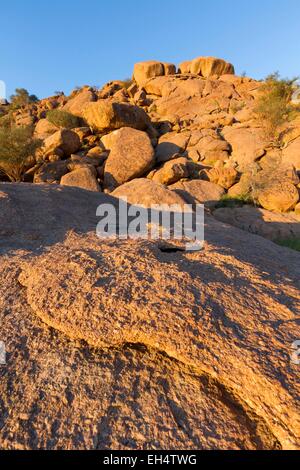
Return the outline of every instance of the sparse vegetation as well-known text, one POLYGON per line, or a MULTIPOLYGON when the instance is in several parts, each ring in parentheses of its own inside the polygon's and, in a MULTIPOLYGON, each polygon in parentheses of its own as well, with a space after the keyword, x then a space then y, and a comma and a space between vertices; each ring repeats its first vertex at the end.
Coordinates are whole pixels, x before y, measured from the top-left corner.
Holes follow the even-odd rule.
POLYGON ((0 128, 9 128, 11 126, 12 118, 10 113, 8 113, 6 114, 1 116, 0 119, 0 128))
POLYGON ((15 94, 10 97, 11 103, 11 109, 17 109, 28 104, 38 101, 38 99, 36 95, 30 95, 28 91, 26 89, 22 88, 18 88, 15 90, 15 94))
POLYGON ((0 171, 4 174, 13 182, 21 182, 23 175, 29 160, 34 154, 37 149, 42 145, 42 141, 33 138, 33 130, 31 126, 25 127, 20 127, 13 126, 9 127, 4 127, 0 128, 0 171))
POLYGON ((275 146, 280 147, 281 143, 281 138, 280 134, 281 126, 287 121, 291 120, 298 110, 291 104, 291 99, 294 92, 294 85, 297 79, 281 79, 278 72, 267 77, 261 88, 261 94, 254 110, 258 120, 264 129, 267 140, 275 146))
POLYGON ((241 207, 247 204, 249 204, 253 205, 254 203, 253 199, 250 194, 244 194, 236 196, 231 196, 227 194, 222 197, 218 203, 217 202, 216 208, 230 208, 241 207))
POLYGON ((242 102, 235 101, 237 102, 233 102, 230 107, 230 110, 232 114, 235 114, 240 111, 244 109, 245 105, 245 103, 241 101, 242 102))
POLYGON ((63 128, 72 129, 78 127, 80 127, 80 119, 72 114, 63 110, 55 109, 53 110, 48 111, 47 116, 48 121, 58 127, 63 128))
POLYGON ((278 245, 286 247, 296 251, 300 251, 300 239, 298 238, 294 238, 290 239, 285 239, 277 240, 276 242, 278 245))

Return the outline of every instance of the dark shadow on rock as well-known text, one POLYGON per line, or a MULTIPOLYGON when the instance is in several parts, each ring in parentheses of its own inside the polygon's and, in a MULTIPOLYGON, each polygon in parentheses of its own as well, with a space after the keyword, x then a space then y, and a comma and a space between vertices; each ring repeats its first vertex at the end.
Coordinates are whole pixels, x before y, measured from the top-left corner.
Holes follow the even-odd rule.
POLYGON ((162 164, 173 159, 174 158, 183 156, 184 150, 184 149, 177 145, 173 143, 169 142, 163 142, 158 144, 156 148, 155 156, 157 163, 161 163, 162 164))
MULTIPOLYGON (((41 185, 0 183, 0 253, 5 253, 11 250, 22 249, 32 251, 37 254, 50 246, 63 241, 68 233, 72 231, 79 234, 95 233, 100 218, 96 216, 96 210, 100 204, 111 204, 118 213, 119 199, 106 194, 87 191, 77 188, 66 187, 58 185, 41 185)), ((213 246, 214 252, 234 257, 244 263, 254 265, 264 279, 279 283, 298 283, 300 276, 300 267, 296 270, 295 258, 300 258, 300 254, 289 249, 278 246, 259 236, 248 233, 230 225, 218 221, 206 213, 205 226, 205 240, 213 246), (282 258, 282 269, 278 272, 278 258, 282 258), (276 260, 275 266, 273 262, 274 256, 276 260), (294 266, 292 271, 289 266, 294 266)), ((181 252, 182 244, 171 246, 167 245, 164 253, 164 247, 159 240, 154 242, 157 247, 157 256, 167 262, 176 262, 180 260, 180 266, 185 267, 193 276, 193 259, 188 259, 183 265, 181 261, 183 256, 188 256, 181 252)), ((227 281, 223 278, 223 282, 234 282, 234 278, 240 274, 229 262, 228 267, 232 273, 232 277, 227 281)), ((129 206, 135 212, 140 210, 139 206, 129 206)), ((214 277, 219 280, 219 273, 214 277)))

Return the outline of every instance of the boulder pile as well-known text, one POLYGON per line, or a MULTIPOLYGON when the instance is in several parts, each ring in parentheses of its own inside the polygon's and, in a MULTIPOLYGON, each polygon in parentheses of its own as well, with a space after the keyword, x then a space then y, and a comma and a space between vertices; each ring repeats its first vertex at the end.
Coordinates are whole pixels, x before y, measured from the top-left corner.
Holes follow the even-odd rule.
MULTIPOLYGON (((36 137, 43 140, 43 147, 38 150, 25 176, 25 181, 39 183, 58 183, 80 187, 92 191, 109 193, 133 181, 136 187, 139 183, 146 191, 145 178, 174 192, 183 187, 191 199, 204 203, 212 210, 225 198, 255 202, 259 208, 278 213, 291 213, 296 217, 299 212, 300 130, 300 121, 297 117, 283 133, 284 145, 282 149, 273 149, 253 111, 263 82, 235 75, 234 66, 225 60, 212 57, 199 57, 177 66, 173 64, 156 61, 135 63, 132 80, 109 82, 100 90, 86 86, 73 92, 70 97, 59 95, 28 105, 15 112, 14 118, 17 125, 34 124, 36 137), (80 127, 69 129, 59 128, 47 119, 47 111, 53 109, 67 111, 77 117, 80 127)), ((150 197, 153 189, 149 185, 150 197)))

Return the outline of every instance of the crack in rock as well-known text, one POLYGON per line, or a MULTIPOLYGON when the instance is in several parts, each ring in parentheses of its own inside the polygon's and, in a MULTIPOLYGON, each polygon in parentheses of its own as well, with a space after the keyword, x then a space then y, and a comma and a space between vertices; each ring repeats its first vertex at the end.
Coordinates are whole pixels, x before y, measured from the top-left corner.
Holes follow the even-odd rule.
POLYGON ((277 372, 276 362, 284 346, 275 329, 264 322, 264 316, 278 315, 278 309, 288 316, 288 309, 274 301, 274 291, 270 287, 270 298, 266 292, 266 283, 263 295, 260 290, 263 281, 254 269, 232 258, 218 254, 218 259, 211 253, 190 255, 191 259, 173 256, 171 263, 166 264, 158 248, 148 243, 109 243, 93 248, 90 240, 85 248, 82 243, 71 247, 60 245, 23 266, 19 281, 26 289, 27 301, 33 312, 46 324, 74 340, 83 340, 92 348, 121 348, 128 344, 142 345, 192 368, 197 374, 206 378, 207 384, 213 383, 222 399, 229 400, 246 419, 248 428, 261 440, 261 448, 266 441, 272 447, 296 448, 299 434, 299 418, 291 392, 283 388, 281 374, 277 372), (232 291, 229 279, 234 271, 240 290, 232 291), (262 302, 265 306, 258 318, 256 314, 262 302), (270 355, 266 359, 265 346, 270 348, 270 355))

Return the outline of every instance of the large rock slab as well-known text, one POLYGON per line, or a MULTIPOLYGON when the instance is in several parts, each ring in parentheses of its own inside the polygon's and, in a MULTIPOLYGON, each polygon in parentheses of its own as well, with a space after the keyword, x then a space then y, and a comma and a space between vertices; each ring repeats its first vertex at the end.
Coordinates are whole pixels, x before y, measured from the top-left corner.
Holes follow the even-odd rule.
POLYGON ((213 96, 209 96, 202 97, 197 93, 187 93, 191 95, 187 100, 186 94, 182 95, 178 94, 167 96, 160 98, 155 102, 156 112, 162 117, 177 116, 179 120, 196 121, 204 115, 218 114, 224 112, 228 113, 230 105, 230 98, 222 97, 216 100, 213 96))
POLYGON ((104 183, 106 188, 113 189, 133 179, 143 176, 151 169, 154 164, 154 151, 149 136, 144 132, 125 127, 116 131, 109 135, 105 142, 110 151, 109 157, 106 162, 104 174, 104 183))
POLYGON ((117 198, 127 199, 129 204, 136 205, 141 205, 145 207, 151 207, 151 205, 160 205, 164 204, 169 205, 176 205, 183 206, 186 202, 181 196, 174 193, 161 184, 145 178, 140 178, 132 181, 121 186, 114 191, 111 195, 117 198))
POLYGON ((297 380, 297 366, 290 362, 290 348, 295 339, 298 300, 299 254, 207 217, 205 250, 195 253, 164 253, 156 242, 129 240, 100 240, 95 237, 96 209, 100 203, 112 202, 114 198, 73 188, 1 184, 0 211, 0 305, 1 337, 6 343, 8 364, 1 368, 0 394, 1 423, 0 436, 2 449, 113 449, 130 450, 150 447, 180 449, 299 449, 299 384, 297 380))
POLYGON ((213 214, 219 221, 227 223, 241 229, 274 241, 297 239, 300 239, 300 217, 292 214, 281 214, 250 206, 242 206, 244 207, 228 208, 220 208, 215 210, 213 214))

